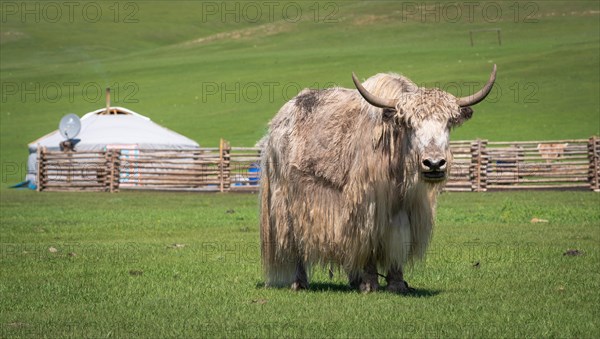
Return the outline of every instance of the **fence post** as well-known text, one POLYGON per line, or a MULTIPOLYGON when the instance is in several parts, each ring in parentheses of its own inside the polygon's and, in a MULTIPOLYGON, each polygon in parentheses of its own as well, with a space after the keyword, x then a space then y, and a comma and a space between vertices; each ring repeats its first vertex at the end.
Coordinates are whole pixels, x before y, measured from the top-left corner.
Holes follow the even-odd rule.
POLYGON ((111 193, 118 192, 119 184, 120 170, 120 160, 119 162, 120 155, 120 151, 115 149, 113 150, 107 150, 105 154, 106 164, 107 168, 106 179, 108 182, 108 191, 111 193))
POLYGON ((471 143, 471 165, 470 172, 471 190, 476 192, 480 192, 487 191, 487 165, 488 161, 487 150, 487 145, 488 141, 486 140, 477 139, 471 143))
POLYGON ((220 192, 224 192, 225 190, 229 190, 231 183, 231 179, 230 172, 231 174, 230 163, 230 152, 231 148, 228 142, 221 137, 219 148, 219 170, 220 192))
POLYGON ((109 192, 112 193, 114 192, 114 173, 115 169, 114 165, 114 157, 113 150, 106 150, 105 157, 107 170, 106 174, 107 186, 109 192))
POLYGON ((487 191, 487 178, 489 158, 487 146, 488 144, 488 140, 482 140, 480 144, 480 157, 481 161, 480 168, 481 172, 480 181, 480 187, 483 192, 487 191))
POLYGON ((600 139, 596 136, 592 136, 588 142, 588 156, 590 164, 589 165, 589 174, 588 176, 590 185, 590 189, 596 192, 600 192, 600 139))
POLYGON ((224 178, 224 190, 228 192, 231 188, 231 174, 232 170, 231 167, 231 147, 229 142, 225 140, 224 141, 223 157, 224 165, 224 172, 223 170, 224 178))
POLYGON ((37 146, 37 161, 36 190, 38 192, 43 190, 42 183, 43 183, 43 179, 42 177, 44 172, 43 167, 44 169, 44 150, 39 143, 37 146))
POLYGON ((111 150, 105 148, 104 153, 104 162, 103 167, 104 168, 100 169, 100 165, 96 168, 97 178, 101 172, 102 174, 102 178, 104 187, 104 191, 107 191, 112 192, 111 181, 112 174, 111 157, 111 150))
POLYGON ((112 179, 113 185, 113 191, 115 192, 119 192, 120 184, 120 172, 121 166, 120 168, 121 161, 120 163, 121 157, 121 150, 114 150, 113 152, 112 159, 113 175, 112 179))
POLYGON ((223 147, 224 142, 223 138, 220 139, 219 148, 219 176, 220 188, 220 192, 224 192, 224 184, 223 179, 224 181, 223 174, 223 166, 224 168, 223 159, 223 147))

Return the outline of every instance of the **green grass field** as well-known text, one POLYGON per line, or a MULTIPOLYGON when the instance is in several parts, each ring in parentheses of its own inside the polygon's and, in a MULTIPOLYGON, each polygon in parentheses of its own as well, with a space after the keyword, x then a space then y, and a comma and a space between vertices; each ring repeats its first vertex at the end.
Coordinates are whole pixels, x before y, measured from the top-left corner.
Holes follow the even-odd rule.
POLYGON ((12 337, 323 337, 595 337, 599 336, 600 272, 600 196, 594 193, 568 192, 543 192, 442 194, 440 202, 434 240, 427 259, 408 271, 406 279, 417 290, 413 295, 401 296, 383 292, 365 295, 349 290, 343 273, 336 273, 332 281, 320 267, 313 269, 311 290, 297 293, 286 289, 264 289, 260 264, 256 195, 167 193, 163 194, 123 192, 116 194, 10 192, 3 194, 0 202, 2 210, 0 273, 1 337, 12 337), (581 251, 579 256, 562 255, 569 249, 581 251), (531 218, 547 219, 548 223, 530 223, 531 218))
POLYGON ((55 129, 64 113, 81 115, 104 106, 103 88, 111 86, 114 105, 127 107, 206 146, 216 146, 221 136, 236 146, 251 146, 265 133, 269 119, 302 87, 351 86, 351 71, 364 78, 387 70, 404 74, 420 85, 441 87, 460 96, 486 81, 493 63, 499 65, 496 88, 485 102, 475 107, 475 118, 453 132, 453 140, 480 138, 496 141, 586 138, 600 133, 600 5, 597 1, 465 2, 457 2, 331 1, 220 2, 216 1, 80 1, 70 2, 2 1, 0 11, 0 337, 345 337, 600 337, 600 195, 589 192, 536 192, 441 195, 434 240, 426 260, 409 269, 406 279, 417 291, 407 297, 382 293, 363 295, 348 289, 342 272, 331 279, 320 267, 313 270, 311 290, 299 293, 262 287, 256 195, 122 192, 115 194, 14 192, 7 187, 25 178, 28 143, 55 129), (498 44, 496 32, 489 29, 501 29, 502 46, 498 44), (531 218, 547 219, 548 223, 530 223, 531 218), (470 45, 469 31, 474 31, 474 46, 470 45))

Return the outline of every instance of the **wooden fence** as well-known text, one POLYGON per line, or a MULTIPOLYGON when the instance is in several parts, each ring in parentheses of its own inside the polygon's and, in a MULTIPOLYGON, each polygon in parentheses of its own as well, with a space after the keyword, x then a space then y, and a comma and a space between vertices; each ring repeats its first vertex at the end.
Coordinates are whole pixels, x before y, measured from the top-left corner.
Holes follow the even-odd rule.
POLYGON ((70 152, 48 151, 44 148, 38 148, 37 191, 76 191, 80 190, 95 191, 117 191, 119 184, 119 176, 120 160, 117 152, 110 151, 82 152, 70 152))
MULTIPOLYGON (((48 191, 55 190, 66 191, 89 190, 115 192, 121 189, 213 191, 223 192, 232 191, 258 191, 260 149, 253 147, 232 147, 222 139, 218 148, 185 149, 181 150, 157 150, 127 149, 90 152, 70 152, 38 150, 38 190, 48 191)), ((579 189, 600 191, 600 138, 594 136, 588 140, 533 141, 523 142, 491 142, 484 140, 450 142, 454 159, 445 191, 469 191, 480 192, 492 190, 547 189, 579 189)))

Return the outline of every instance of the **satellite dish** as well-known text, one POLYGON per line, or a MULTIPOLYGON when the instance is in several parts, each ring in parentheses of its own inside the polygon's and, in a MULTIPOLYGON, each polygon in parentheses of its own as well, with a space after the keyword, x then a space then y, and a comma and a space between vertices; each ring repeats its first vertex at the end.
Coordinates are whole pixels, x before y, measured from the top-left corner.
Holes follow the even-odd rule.
POLYGON ((76 137, 80 131, 81 127, 81 123, 79 117, 75 114, 71 113, 62 117, 59 124, 59 132, 64 138, 68 140, 72 139, 76 137))

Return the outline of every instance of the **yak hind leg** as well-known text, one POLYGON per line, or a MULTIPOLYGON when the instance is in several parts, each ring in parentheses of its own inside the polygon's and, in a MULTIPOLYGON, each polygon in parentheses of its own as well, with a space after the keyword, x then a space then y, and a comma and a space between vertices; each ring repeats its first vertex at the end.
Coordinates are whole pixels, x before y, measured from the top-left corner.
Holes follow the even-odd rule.
POLYGON ((388 272, 386 278, 387 285, 386 290, 390 292, 395 293, 406 294, 414 291, 414 288, 409 287, 408 283, 404 280, 403 276, 402 267, 392 267, 388 272))
POLYGON ((369 260, 363 271, 364 272, 349 272, 349 281, 351 288, 356 289, 364 293, 375 292, 379 289, 378 275, 376 265, 374 260, 369 260))
POLYGON ((291 286, 291 289, 295 291, 303 290, 308 289, 309 285, 308 283, 308 279, 304 263, 300 260, 299 260, 296 265, 296 269, 294 281, 291 286))

